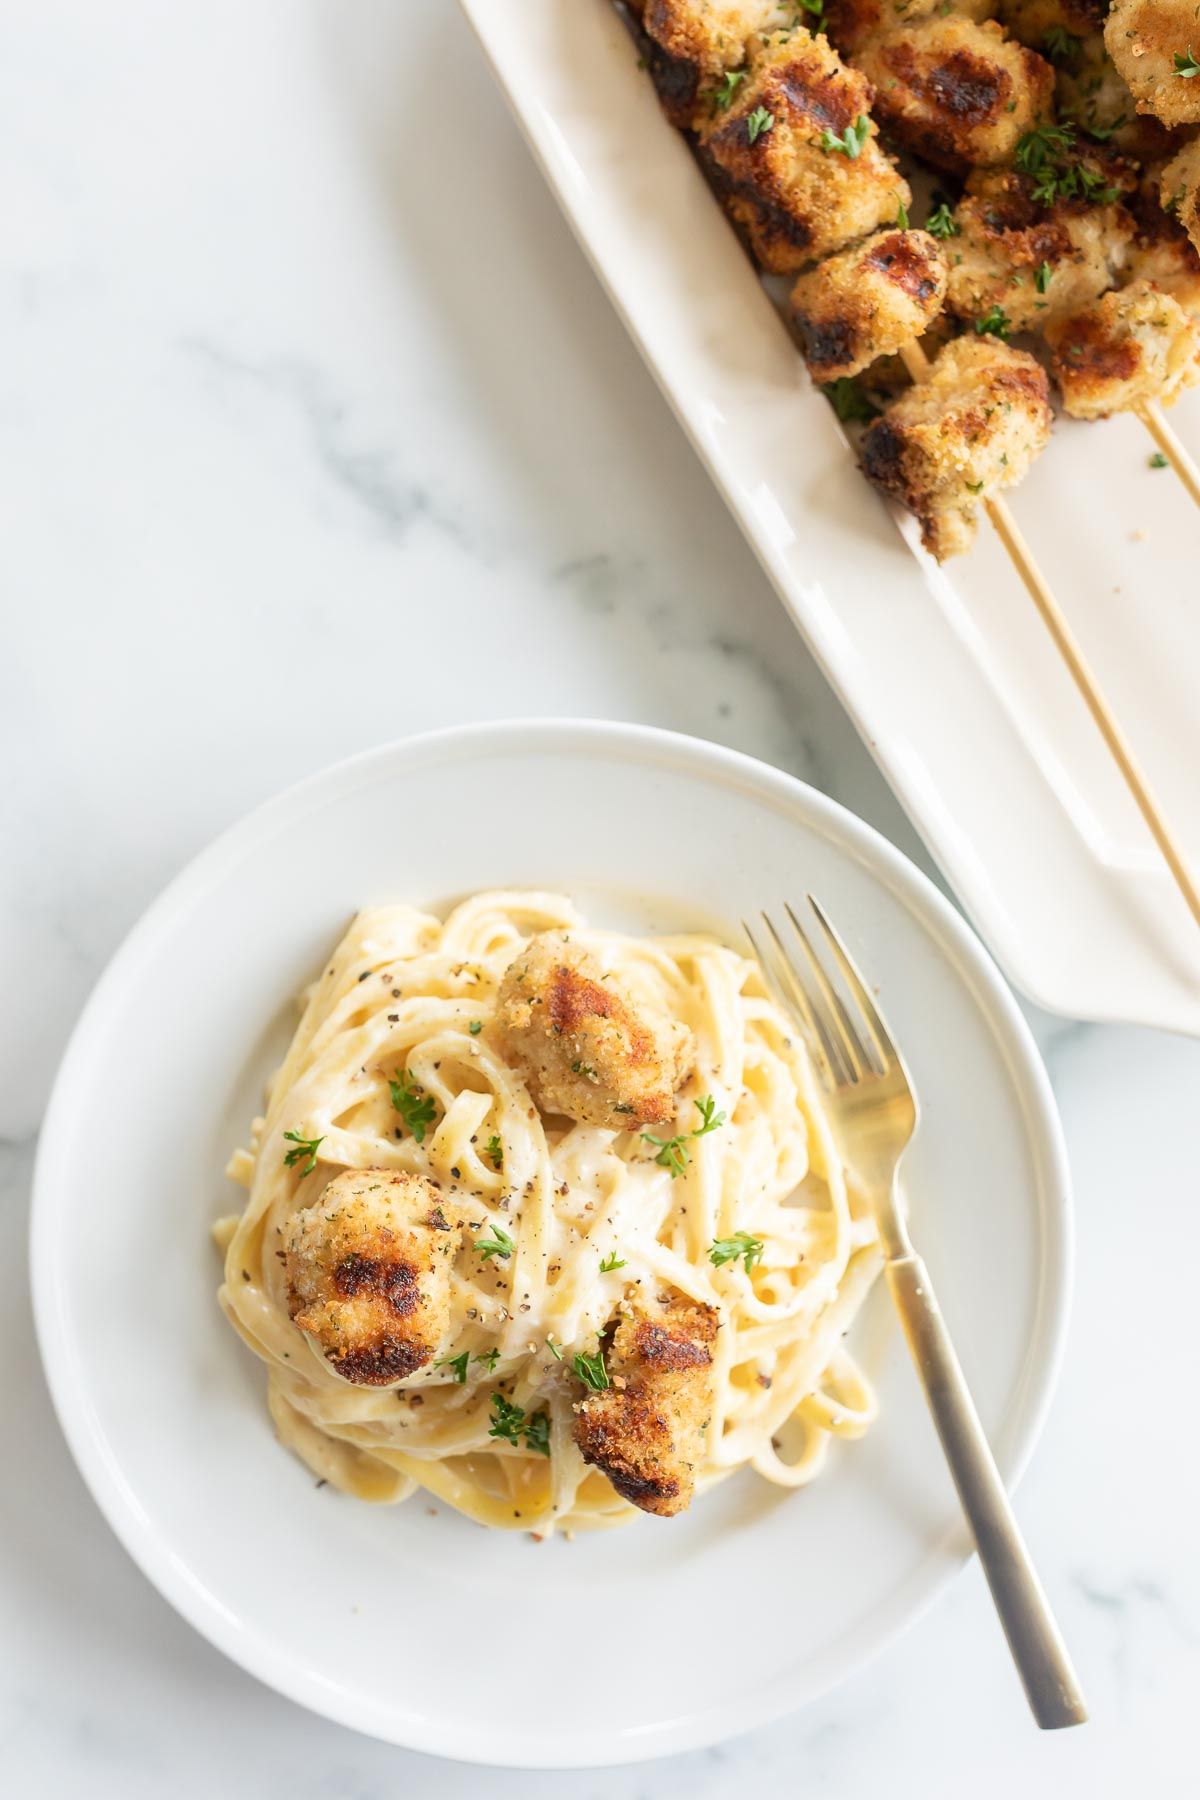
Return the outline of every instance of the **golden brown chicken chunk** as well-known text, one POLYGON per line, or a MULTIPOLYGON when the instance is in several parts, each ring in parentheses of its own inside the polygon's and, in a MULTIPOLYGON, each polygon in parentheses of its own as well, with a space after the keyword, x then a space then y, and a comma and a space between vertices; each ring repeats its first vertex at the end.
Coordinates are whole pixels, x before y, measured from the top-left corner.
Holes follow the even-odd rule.
POLYGON ((909 204, 910 189, 878 142, 877 128, 870 119, 871 87, 856 70, 846 67, 826 39, 800 29, 771 45, 755 60, 729 111, 715 115, 699 133, 716 190, 762 266, 771 272, 790 273, 896 220, 900 203, 909 204))
POLYGON ((1196 138, 1184 146, 1163 168, 1160 179, 1160 193, 1162 205, 1184 230, 1196 248, 1200 250, 1200 138, 1196 138))
POLYGON ((1139 190, 1130 202, 1136 222, 1136 235, 1129 255, 1128 278, 1150 281, 1174 297, 1190 318, 1200 318, 1200 252, 1174 217, 1173 211, 1165 209, 1160 200, 1163 164, 1144 169, 1139 190))
POLYGON ((601 1469, 621 1496, 644 1511, 667 1517, 685 1510, 691 1502, 713 1395, 711 1347, 720 1324, 715 1309, 675 1296, 648 1306, 639 1300, 619 1324, 606 1362, 613 1385, 577 1403, 574 1437, 585 1461, 601 1469))
POLYGON ((1200 89, 1197 78, 1187 76, 1186 69, 1193 60, 1192 49, 1200 50, 1200 21, 1197 17, 1194 0, 1114 0, 1103 31, 1109 55, 1133 95, 1137 111, 1153 113, 1168 128, 1200 122, 1200 89))
POLYGON ((792 318, 809 371, 818 383, 853 376, 881 356, 890 355, 922 335, 940 311, 946 294, 947 270, 945 255, 937 240, 922 230, 891 230, 873 235, 851 249, 831 257, 798 279, 790 298, 792 318))
POLYGON ((866 432, 862 446, 863 471, 879 489, 918 516, 925 546, 940 561, 965 549, 972 539, 977 505, 1020 480, 1048 440, 1051 424, 1048 382, 1044 371, 1032 357, 989 337, 972 334, 946 344, 933 363, 928 377, 905 392, 866 432))
POLYGON ((695 1046, 686 1027, 624 993, 617 982, 606 975, 595 958, 562 931, 536 934, 506 971, 497 998, 497 1017, 507 1055, 523 1074, 540 1110, 616 1130, 669 1121, 675 1115, 675 1093, 688 1071, 695 1046))
POLYGON ((857 63, 876 90, 876 113, 882 125, 907 149, 942 169, 960 173, 974 166, 995 166, 1011 161, 1018 141, 1051 107, 1055 76, 1050 64, 1024 46, 1006 39, 999 25, 939 14, 867 44, 857 63))
POLYGON ((461 1223, 449 1216, 435 1187, 424 1178, 394 1170, 346 1170, 326 1186, 317 1204, 292 1213, 285 1230, 285 1266, 290 1317, 318 1344, 335 1372, 354 1384, 386 1385, 403 1379, 432 1359, 445 1333, 449 1314, 449 1270, 461 1237, 461 1223))
MULTIPOLYGON (((944 0, 828 0, 822 28, 842 54, 852 57, 871 39, 944 10, 944 0)), ((997 10, 996 0, 964 0, 953 9, 957 16, 977 21, 993 17, 997 10)))
POLYGON ((1142 279, 1107 294, 1088 310, 1055 324, 1045 333, 1053 351, 1053 369, 1067 412, 1076 418, 1093 419, 1153 402, 1172 405, 1184 388, 1200 381, 1200 325, 1190 318, 1174 298, 1142 279))
POLYGON ((1055 56, 1057 106, 1061 117, 1077 124, 1116 151, 1143 160, 1160 157, 1169 151, 1173 135, 1154 115, 1137 113, 1131 92, 1109 56, 1099 27, 1085 37, 1073 39, 1068 49, 1055 56))
POLYGON ((643 28, 654 45, 650 58, 651 73, 668 117, 681 128, 691 128, 699 106, 701 114, 720 104, 738 82, 723 83, 720 78, 744 65, 749 44, 762 34, 788 28, 796 22, 796 7, 783 0, 644 0, 640 7, 643 28))
POLYGON ((1123 270, 1134 233, 1134 218, 1117 200, 1101 206, 1079 198, 1059 199, 1047 206, 1034 199, 1034 178, 1011 171, 980 170, 969 179, 966 194, 953 215, 960 232, 953 240, 947 306, 956 317, 968 322, 1001 315, 1011 331, 1040 330, 1052 320, 1084 308, 1111 286, 1123 270))

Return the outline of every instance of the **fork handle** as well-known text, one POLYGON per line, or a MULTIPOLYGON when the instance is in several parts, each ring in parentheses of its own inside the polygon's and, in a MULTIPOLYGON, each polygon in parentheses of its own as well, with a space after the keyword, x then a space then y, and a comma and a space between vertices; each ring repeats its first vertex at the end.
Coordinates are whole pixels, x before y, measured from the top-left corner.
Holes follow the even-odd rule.
POLYGON ((1085 1723, 1088 1716, 1084 1698, 1064 1643, 1032 1563, 966 1383, 923 1260, 913 1252, 886 1262, 887 1279, 902 1324, 1010 1649, 1038 1727, 1052 1729, 1085 1723))

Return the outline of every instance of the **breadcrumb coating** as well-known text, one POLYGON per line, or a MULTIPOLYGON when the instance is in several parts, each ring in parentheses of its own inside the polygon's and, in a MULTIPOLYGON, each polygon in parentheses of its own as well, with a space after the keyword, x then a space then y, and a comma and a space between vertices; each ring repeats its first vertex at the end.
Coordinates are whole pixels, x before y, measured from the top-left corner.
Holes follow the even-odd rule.
POLYGON ((1034 179, 1014 171, 975 171, 954 216, 959 228, 949 280, 947 307, 958 319, 972 323, 999 307, 1013 331, 1044 329, 1050 322, 1088 305, 1117 281, 1126 264, 1135 229, 1133 217, 1118 200, 1102 206, 1080 199, 1060 199, 1047 206, 1034 198, 1034 179))
POLYGON ((947 259, 939 242, 923 230, 892 230, 873 235, 854 247, 830 258, 799 278, 790 297, 792 318, 810 374, 820 383, 854 375, 879 358, 890 355, 922 335, 941 311, 947 288, 947 259))
POLYGON ((1162 205, 1185 231, 1196 249, 1200 251, 1200 138, 1196 138, 1184 146, 1163 168, 1160 179, 1160 193, 1162 205))
POLYGON ((672 1517, 690 1506, 713 1398, 712 1347, 720 1323, 715 1309, 674 1295, 650 1304, 637 1300, 618 1325, 607 1360, 612 1386, 577 1403, 574 1438, 585 1461, 601 1469, 621 1496, 645 1512, 672 1517))
POLYGON ((1104 27, 1104 40, 1111 59, 1130 90, 1138 113, 1151 113, 1169 128, 1200 122, 1200 80, 1184 76, 1176 65, 1176 57, 1186 61, 1193 48, 1200 53, 1200 24, 1193 0, 1114 0, 1104 27))
POLYGON ((1154 402, 1169 407, 1186 387, 1200 381, 1200 327, 1173 297, 1142 278, 1103 296, 1094 306, 1051 327, 1045 335, 1053 350, 1053 369, 1067 412, 1075 418, 1094 419, 1154 402))
POLYGON ((721 75, 742 68, 750 49, 765 34, 789 28, 796 22, 797 7, 786 0, 645 0, 641 8, 643 28, 653 44, 649 67, 665 111, 675 124, 687 130, 713 109, 721 75))
POLYGON ((974 166, 997 166, 1011 161, 1020 137, 1051 111, 1055 71, 1038 54, 1007 38, 995 22, 978 23, 955 14, 937 15, 867 43, 857 63, 876 90, 876 110, 881 123, 906 149, 941 169, 961 173, 974 166))
POLYGON ((567 932, 546 932, 535 935, 505 973, 497 998, 497 1018, 507 1056, 521 1071, 540 1110, 616 1130, 669 1122, 675 1111, 675 1095, 689 1069, 695 1049, 688 1028, 629 994, 567 932))
POLYGON ((700 130, 700 140, 716 191, 764 270, 790 274, 896 220, 900 205, 911 202, 911 190, 881 146, 871 113, 872 89, 859 71, 847 67, 825 38, 801 29, 772 42, 755 58, 728 111, 714 114, 700 130))
POLYGON ((449 1324, 449 1267, 459 1246, 462 1227, 445 1209, 435 1185, 421 1177, 394 1169, 347 1170, 328 1183, 316 1205, 297 1210, 286 1222, 284 1241, 289 1313, 294 1323, 319 1345, 331 1366, 348 1381, 361 1385, 386 1385, 404 1379, 433 1358, 449 1324))
POLYGON ((1021 479, 1048 440, 1051 424, 1048 377, 1034 358, 989 336, 971 335, 951 341, 938 354, 926 379, 908 389, 868 429, 862 442, 862 468, 875 486, 918 516, 925 546, 939 561, 959 553, 971 543, 977 506, 1021 479))

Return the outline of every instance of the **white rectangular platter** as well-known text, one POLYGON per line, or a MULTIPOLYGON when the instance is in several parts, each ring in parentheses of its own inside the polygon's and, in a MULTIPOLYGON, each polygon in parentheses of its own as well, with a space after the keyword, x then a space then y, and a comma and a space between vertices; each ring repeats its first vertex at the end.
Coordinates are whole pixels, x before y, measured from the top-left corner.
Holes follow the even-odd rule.
MULTIPOLYGON (((1200 1036, 1200 935, 1016 575, 986 526, 971 554, 938 571, 864 482, 829 405, 816 390, 683 139, 665 120, 627 30, 609 0, 460 0, 547 181, 659 384, 822 668, 972 919, 1015 984, 1042 1006, 1074 1017, 1155 1024, 1200 1036)), ((1150 469, 1151 443, 1136 420, 1128 416, 1085 427, 1060 420, 1051 447, 1012 501, 1019 521, 1194 865, 1200 863, 1200 514, 1171 472, 1150 469)), ((1200 390, 1192 390, 1171 417, 1192 450, 1200 449, 1200 390)))

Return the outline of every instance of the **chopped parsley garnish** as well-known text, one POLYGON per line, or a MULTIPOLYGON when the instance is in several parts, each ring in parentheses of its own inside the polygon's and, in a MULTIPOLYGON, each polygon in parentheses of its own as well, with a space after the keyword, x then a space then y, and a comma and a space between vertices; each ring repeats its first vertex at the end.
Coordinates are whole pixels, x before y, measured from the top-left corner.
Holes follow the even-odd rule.
POLYGON ((1070 150, 1074 144, 1074 131, 1070 124, 1043 124, 1022 135, 1018 140, 1014 156, 1015 166, 1024 173, 1037 174, 1048 161, 1070 150))
POLYGON ((561 1346, 555 1343, 553 1339, 549 1337, 546 1340, 546 1345, 555 1359, 561 1362, 563 1359, 563 1351, 561 1346))
POLYGON ((643 1141, 660 1146, 654 1160, 657 1164, 668 1169, 673 1179, 685 1171, 689 1161, 689 1154, 686 1148, 686 1137, 678 1136, 665 1140, 646 1132, 642 1132, 643 1141))
POLYGON ((824 17, 826 0, 795 0, 798 7, 812 17, 815 22, 814 28, 819 29, 823 28, 825 21, 824 17))
POLYGON ((549 1434, 550 1421, 549 1416, 543 1409, 531 1414, 525 1427, 525 1440, 527 1448, 536 1453, 549 1457, 550 1453, 549 1434))
POLYGON ((753 146, 759 136, 772 130, 775 123, 774 114, 760 106, 747 116, 746 122, 748 143, 753 146))
POLYGON ((701 1124, 693 1131, 677 1135, 665 1140, 645 1131, 641 1135, 644 1141, 659 1147, 654 1162, 667 1169, 673 1179, 684 1172, 690 1162, 689 1141, 700 1138, 724 1125, 726 1121, 725 1113, 716 1111, 716 1101, 707 1095, 693 1102, 701 1116, 701 1124))
POLYGON ((392 1105, 399 1112, 414 1140, 419 1144, 423 1143, 428 1127, 433 1123, 436 1116, 435 1101, 413 1082, 410 1072, 406 1070, 398 1078, 388 1079, 392 1105))
POLYGON ((615 1252, 601 1260, 599 1267, 601 1273, 613 1272, 626 1266, 626 1260, 618 1257, 615 1252))
POLYGON ((1033 199, 1047 208, 1059 200, 1077 198, 1104 206, 1119 198, 1120 189, 1105 182, 1103 177, 1080 162, 1069 160, 1075 145, 1074 125, 1065 122, 1059 125, 1044 124, 1025 134, 1018 141, 1014 157, 1015 166, 1033 179, 1033 199))
POLYGON ((495 1170, 500 1171, 503 1166, 503 1145, 498 1135, 493 1134, 489 1139, 485 1147, 485 1153, 491 1161, 495 1170))
POLYGON ((1094 118, 1089 121, 1083 121, 1083 129, 1087 131, 1088 135, 1100 142, 1107 142, 1128 120, 1126 115, 1120 114, 1113 122, 1107 125, 1102 125, 1096 122, 1094 118))
POLYGON ((742 1259, 748 1274, 761 1259, 765 1248, 763 1241, 744 1231, 740 1231, 725 1239, 716 1240, 710 1248, 709 1259, 716 1267, 742 1259))
POLYGON ((726 72, 714 94, 714 106, 720 110, 728 110, 735 96, 737 88, 746 78, 747 71, 732 70, 726 72))
POLYGON ((978 335, 991 334, 1002 340, 1006 340, 1011 330, 1011 321, 999 305, 995 303, 986 313, 974 321, 974 329, 978 335))
POLYGON ((580 1380, 592 1391, 600 1391, 610 1388, 610 1382, 602 1351, 598 1351, 592 1358, 581 1352, 576 1354, 573 1359, 573 1367, 580 1380))
POLYGON ((825 385, 822 390, 831 403, 838 419, 844 422, 868 422, 879 416, 879 410, 852 377, 843 377, 825 385))
POLYGON ((520 1434, 526 1427, 526 1416, 523 1408, 508 1401, 502 1393, 496 1391, 492 1395, 489 1436, 510 1442, 515 1447, 519 1447, 520 1434))
POLYGON ((925 228, 931 235, 941 239, 947 239, 960 233, 960 228, 954 218, 949 203, 943 200, 928 217, 925 228))
POLYGON ((839 153, 851 160, 857 159, 869 135, 870 129, 870 119, 865 115, 860 115, 854 124, 848 126, 843 134, 839 137, 827 129, 822 132, 819 142, 821 148, 826 154, 839 153))
POLYGON ((471 1359, 469 1351, 465 1351, 454 1357, 442 1359, 433 1364, 434 1370, 445 1367, 452 1370, 454 1382, 459 1385, 465 1385, 467 1378, 468 1365, 471 1359))
POLYGON ((473 1360, 484 1365, 489 1373, 493 1372, 500 1359, 500 1352, 495 1347, 485 1352, 476 1354, 473 1360))
POLYGON ((1053 270, 1048 261, 1043 260, 1035 272, 1035 285, 1038 293, 1042 295, 1046 292, 1052 278, 1053 270))
POLYGON ((717 1110, 715 1100, 707 1094, 694 1102, 701 1115, 701 1125, 693 1131, 692 1136, 697 1138, 721 1127, 726 1123, 726 1114, 717 1110))
POLYGON ((316 1165, 319 1146, 324 1140, 323 1136, 307 1140, 297 1131, 288 1131, 283 1134, 285 1139, 294 1144, 295 1148, 287 1152, 284 1159, 285 1166, 290 1167, 302 1162, 300 1173, 302 1177, 312 1172, 316 1165))
POLYGON ((898 210, 894 228, 904 231, 909 229, 910 222, 908 210, 904 200, 899 200, 898 205, 898 210))
POLYGON ((1103 177, 1081 164, 1069 172, 1060 190, 1071 198, 1070 179, 1072 175, 1076 178, 1081 198, 1100 206, 1109 205, 1121 197, 1120 186, 1106 183, 1103 177))
POLYGON ((1185 79, 1191 79, 1200 74, 1200 62, 1196 58, 1189 44, 1186 54, 1174 53, 1174 68, 1176 74, 1185 79))
POLYGON ((1059 25, 1048 29, 1043 35, 1042 48, 1050 61, 1067 62, 1074 58, 1081 48, 1082 40, 1059 25))
POLYGON ((477 1019, 469 1022, 468 1029, 470 1034, 473 1036, 479 1035, 482 1029, 482 1021, 477 1019))
POLYGON ((498 1226, 492 1224, 489 1228, 491 1234, 490 1238, 486 1236, 475 1241, 474 1247, 486 1261, 493 1257, 508 1259, 512 1254, 515 1247, 513 1239, 498 1226))
POLYGON ((1150 456, 1148 460, 1148 466, 1152 469, 1156 470, 1165 468, 1169 466, 1169 461, 1165 454, 1158 450, 1150 456))

